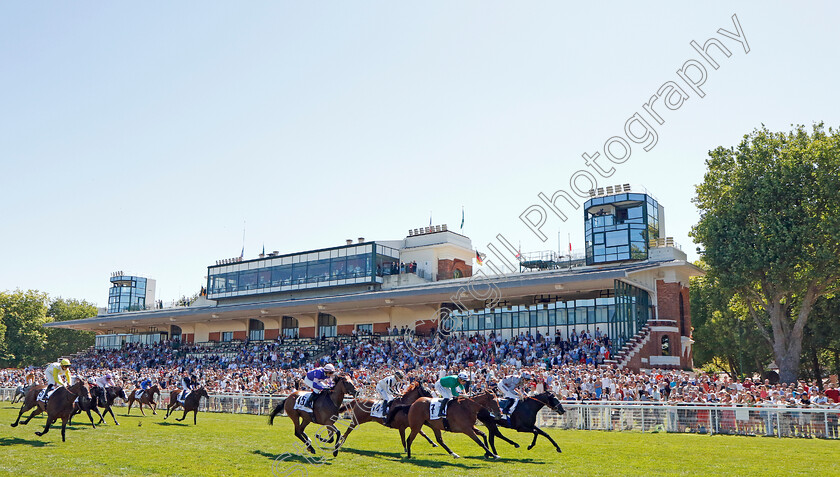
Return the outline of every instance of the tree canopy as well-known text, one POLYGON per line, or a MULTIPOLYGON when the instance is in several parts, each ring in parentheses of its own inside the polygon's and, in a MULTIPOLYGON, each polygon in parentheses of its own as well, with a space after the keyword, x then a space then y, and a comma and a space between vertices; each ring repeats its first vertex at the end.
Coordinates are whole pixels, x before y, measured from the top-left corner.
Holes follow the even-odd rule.
POLYGON ((719 147, 709 153, 704 181, 697 187, 695 201, 702 217, 692 230, 692 236, 705 247, 704 258, 711 276, 727 291, 739 294, 761 334, 771 346, 782 380, 788 382, 796 379, 799 367, 803 333, 813 306, 818 299, 837 290, 840 279, 840 143, 840 132, 816 123, 810 131, 799 125, 789 132, 772 132, 763 127, 745 135, 737 147, 719 147))

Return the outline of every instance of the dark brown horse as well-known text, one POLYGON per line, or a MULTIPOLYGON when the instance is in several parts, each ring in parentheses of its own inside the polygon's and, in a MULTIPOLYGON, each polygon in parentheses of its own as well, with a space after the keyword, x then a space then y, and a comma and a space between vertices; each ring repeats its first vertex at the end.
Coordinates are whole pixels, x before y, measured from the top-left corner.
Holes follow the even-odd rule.
POLYGON ((27 424, 32 417, 43 412, 47 412, 47 418, 44 431, 34 433, 39 436, 42 436, 48 432, 53 422, 60 418, 62 421, 61 433, 62 437, 62 441, 65 441, 65 430, 74 408, 74 401, 78 398, 89 398, 88 388, 83 381, 79 380, 74 384, 68 387, 59 387, 53 392, 45 406, 43 402, 37 400, 37 393, 47 386, 34 386, 28 393, 23 406, 15 423, 11 427, 16 427, 21 416, 26 410, 37 405, 37 409, 22 424, 27 424), (34 406, 26 407, 34 401, 34 406))
POLYGON ((158 385, 156 384, 145 390, 139 399, 136 396, 137 389, 133 390, 128 396, 128 404, 127 415, 129 414, 133 403, 136 401, 140 410, 142 415, 145 416, 143 409, 144 404, 148 406, 152 409, 154 415, 156 415, 157 402, 154 396, 160 396, 160 391, 158 385))
POLYGON ((536 425, 537 416, 540 410, 546 406, 550 408, 560 415, 565 413, 561 403, 552 392, 544 392, 537 395, 528 397, 519 402, 517 406, 508 419, 495 418, 485 410, 479 411, 478 418, 488 429, 490 436, 489 444, 493 452, 496 453, 494 438, 497 436, 515 447, 519 448, 518 444, 503 436, 498 427, 512 428, 518 432, 533 433, 533 440, 527 449, 532 450, 539 436, 543 436, 553 444, 557 452, 561 452, 560 448, 552 438, 536 425))
POLYGON ((97 424, 105 423, 105 417, 110 413, 114 421, 115 425, 119 425, 112 408, 114 402, 117 397, 127 402, 128 398, 125 392, 121 386, 111 386, 104 389, 98 386, 95 386, 90 389, 90 398, 89 402, 80 398, 74 410, 74 415, 78 414, 83 411, 87 412, 90 419, 91 417, 90 411, 94 411, 100 416, 100 420, 97 424), (104 410, 101 414, 97 411, 101 406, 104 410))
POLYGON ((341 438, 341 433, 334 424, 338 419, 344 396, 348 394, 355 396, 357 391, 350 377, 344 374, 339 374, 335 380, 335 384, 332 389, 323 391, 315 398, 312 408, 314 412, 310 413, 294 409, 295 403, 300 396, 304 394, 304 391, 296 391, 275 407, 270 415, 269 424, 273 424, 274 417, 283 410, 295 425, 295 436, 303 442, 311 453, 316 454, 311 441, 304 431, 310 422, 325 426, 328 430, 330 436, 335 436, 336 442, 333 452, 333 456, 337 455, 339 447, 344 442, 341 438))
POLYGON ((170 393, 170 402, 167 408, 165 419, 179 407, 183 408, 184 413, 181 419, 176 418, 177 421, 183 421, 189 412, 193 412, 194 416, 194 425, 196 425, 196 415, 198 411, 201 397, 207 398, 209 402, 209 396, 205 388, 202 386, 189 394, 182 403, 177 400, 178 395, 181 391, 175 390, 170 393))
MULTIPOLYGON (((485 457, 491 457, 498 458, 477 436, 485 437, 484 433, 474 427, 479 410, 486 409, 494 416, 500 416, 501 412, 495 394, 487 391, 472 397, 458 397, 450 400, 447 411, 447 418, 449 425, 448 431, 466 434, 478 444, 485 452, 485 457)), ((411 428, 411 433, 408 439, 406 447, 407 458, 411 458, 411 444, 424 425, 431 427, 434 431, 437 442, 454 458, 461 457, 449 449, 443 441, 441 432, 444 428, 443 419, 430 420, 430 408, 431 398, 420 398, 412 404, 408 412, 408 421, 411 428)))
MULTIPOLYGON (((378 418, 370 416, 372 407, 376 401, 372 399, 355 399, 349 404, 345 406, 351 410, 353 423, 346 431, 343 438, 345 441, 355 427, 362 424, 373 421, 388 427, 399 430, 402 442, 402 446, 404 450, 406 446, 405 433, 405 429, 408 428, 408 417, 407 412, 398 413, 390 411, 402 405, 407 409, 413 402, 422 397, 432 397, 431 393, 423 387, 422 383, 412 383, 405 391, 403 395, 391 402, 389 411, 388 418, 378 418)), ((421 429, 420 434, 434 447, 438 447, 421 429)))

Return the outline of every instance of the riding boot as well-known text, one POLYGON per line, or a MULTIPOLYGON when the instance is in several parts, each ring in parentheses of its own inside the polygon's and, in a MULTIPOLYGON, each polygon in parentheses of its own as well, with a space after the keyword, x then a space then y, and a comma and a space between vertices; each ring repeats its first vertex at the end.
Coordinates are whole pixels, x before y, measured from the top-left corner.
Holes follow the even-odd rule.
POLYGON ((382 411, 381 410, 382 414, 386 418, 385 423, 386 427, 389 427, 390 423, 390 422, 388 418, 390 403, 393 401, 386 400, 383 402, 382 411))

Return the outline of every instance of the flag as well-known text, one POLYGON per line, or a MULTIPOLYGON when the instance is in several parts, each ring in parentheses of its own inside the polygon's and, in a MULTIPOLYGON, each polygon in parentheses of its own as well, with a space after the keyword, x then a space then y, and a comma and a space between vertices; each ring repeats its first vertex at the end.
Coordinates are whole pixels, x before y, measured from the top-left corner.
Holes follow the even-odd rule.
POLYGON ((432 214, 430 211, 430 224, 429 226, 431 229, 432 225, 432 214))
POLYGON ((240 259, 243 259, 244 257, 244 246, 243 244, 242 250, 240 255, 240 259))
POLYGON ((263 255, 265 255, 265 248, 263 243, 262 254, 263 255))
POLYGON ((476 252, 476 260, 479 266, 482 266, 483 264, 483 259, 481 254, 477 251, 476 252))
POLYGON ((572 246, 570 236, 570 234, 568 235, 569 239, 569 250, 570 256, 572 251, 572 246))
POLYGON ((461 230, 463 230, 464 224, 464 209, 462 205, 462 219, 460 227, 461 230))

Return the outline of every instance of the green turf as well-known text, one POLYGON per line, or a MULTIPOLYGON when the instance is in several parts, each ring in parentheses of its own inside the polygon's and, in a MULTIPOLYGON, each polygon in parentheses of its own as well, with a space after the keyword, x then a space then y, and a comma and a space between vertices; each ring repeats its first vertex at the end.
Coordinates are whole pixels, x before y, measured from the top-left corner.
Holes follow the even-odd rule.
POLYGON ((198 415, 198 426, 163 419, 162 415, 142 417, 136 415, 124 417, 125 408, 118 408, 119 427, 109 424, 92 429, 87 419, 76 415, 76 422, 67 432, 67 442, 61 443, 60 428, 55 427, 44 437, 35 437, 34 432, 43 428, 44 418, 37 417, 26 426, 10 428, 19 408, 0 402, 0 475, 271 475, 276 456, 289 452, 289 462, 301 464, 310 476, 437 475, 496 475, 522 476, 543 475, 758 475, 801 474, 840 475, 840 441, 683 434, 548 430, 564 451, 560 455, 542 437, 532 451, 525 450, 531 435, 506 433, 523 446, 517 450, 497 440, 497 449, 503 458, 498 461, 486 461, 480 448, 463 435, 444 434, 445 441, 462 458, 454 459, 438 448, 433 449, 421 438, 413 445, 414 457, 410 460, 403 459, 398 433, 373 423, 363 425, 352 434, 336 458, 321 452, 317 456, 326 456, 321 464, 310 464, 298 454, 289 419, 280 416, 273 427, 268 426, 266 417, 257 416, 202 413, 198 415))

